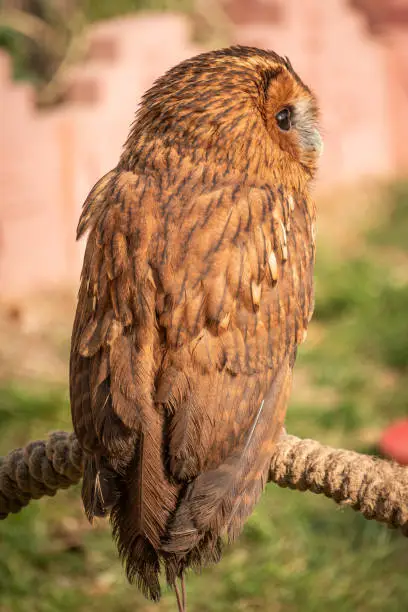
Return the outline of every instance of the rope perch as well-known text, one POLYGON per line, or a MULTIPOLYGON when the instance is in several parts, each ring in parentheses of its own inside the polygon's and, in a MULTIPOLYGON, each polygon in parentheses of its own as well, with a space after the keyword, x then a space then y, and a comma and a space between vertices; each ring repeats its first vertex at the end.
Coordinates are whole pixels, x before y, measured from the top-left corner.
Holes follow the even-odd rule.
MULTIPOLYGON (((361 513, 366 519, 379 521, 399 530, 408 538, 408 468, 387 461, 346 450, 329 448, 313 440, 303 440, 293 436, 285 436, 277 445, 271 460, 269 480, 283 487, 325 495, 341 505, 346 505, 361 513)), ((45 440, 31 442, 24 448, 14 450, 4 457, 0 457, 0 519, 5 519, 9 514, 18 512, 32 500, 46 495, 53 496, 58 490, 78 483, 82 477, 83 457, 82 451, 74 434, 65 432, 54 432, 45 440)))
POLYGON ((83 462, 83 456, 82 451, 74 434, 65 432, 53 432, 47 441, 39 440, 29 443, 26 447, 13 450, 6 456, 0 458, 0 519, 6 518, 9 513, 17 513, 33 499, 38 499, 44 496, 54 496, 59 489, 68 487, 79 482, 82 476, 83 462))

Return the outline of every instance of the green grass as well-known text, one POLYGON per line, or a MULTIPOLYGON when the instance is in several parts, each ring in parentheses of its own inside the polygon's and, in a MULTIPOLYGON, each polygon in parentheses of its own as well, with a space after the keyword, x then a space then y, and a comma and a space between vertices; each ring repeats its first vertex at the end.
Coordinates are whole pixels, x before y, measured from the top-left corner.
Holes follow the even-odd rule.
MULTIPOLYGON (((359 257, 343 262, 322 244, 318 250, 316 315, 306 343, 300 352, 296 370, 299 374, 287 420, 288 431, 365 452, 373 452, 382 428, 398 416, 408 414, 406 383, 408 360, 408 284, 393 264, 408 253, 408 201, 408 188, 401 185, 392 189, 387 215, 381 227, 363 237, 359 257)), ((251 611, 292 612, 355 612, 398 611, 408 609, 408 544, 399 534, 364 519, 349 509, 338 509, 331 500, 310 494, 300 494, 270 485, 240 539, 227 550, 220 564, 188 579, 190 610, 197 612, 251 611)), ((107 527, 103 522, 91 529, 82 515, 78 487, 34 503, 19 514, 0 524, 0 612, 121 612, 176 609, 172 594, 166 593, 159 607, 145 601, 126 581, 107 527)), ((9 384, 0 391, 0 453, 53 429, 71 427, 65 389, 44 393, 9 384)))

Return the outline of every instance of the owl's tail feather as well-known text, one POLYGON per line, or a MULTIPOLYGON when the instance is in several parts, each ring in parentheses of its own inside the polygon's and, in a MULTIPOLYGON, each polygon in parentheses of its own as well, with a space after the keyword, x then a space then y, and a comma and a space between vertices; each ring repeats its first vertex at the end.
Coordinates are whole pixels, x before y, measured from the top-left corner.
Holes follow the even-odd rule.
POLYGON ((90 373, 90 390, 91 406, 86 415, 91 415, 94 427, 98 434, 99 447, 89 453, 86 463, 83 488, 83 499, 88 517, 110 514, 114 535, 130 581, 136 583, 145 596, 157 601, 160 597, 159 575, 160 571, 161 540, 164 534, 171 514, 175 509, 180 486, 170 483, 166 477, 162 454, 162 439, 165 426, 164 417, 155 407, 150 393, 152 369, 147 369, 145 351, 134 349, 135 341, 114 321, 116 335, 105 348, 106 359, 102 365, 98 363, 97 354, 93 355, 90 373), (135 391, 136 386, 140 391, 138 396, 135 391))
POLYGON ((135 448, 133 456, 126 466, 121 461, 118 465, 114 458, 98 457, 93 456, 86 459, 82 491, 83 502, 87 516, 91 520, 96 516, 105 516, 109 513, 113 529, 113 533, 130 582, 135 582, 145 596, 157 601, 160 597, 160 587, 159 583, 160 563, 159 558, 160 540, 164 532, 172 502, 166 494, 161 477, 162 470, 160 454, 152 443, 151 436, 140 433, 134 442, 135 448), (157 492, 153 490, 156 484, 159 488, 157 492))
POLYGON ((176 597, 178 612, 187 612, 187 598, 185 586, 185 577, 182 573, 180 579, 181 593, 178 587, 177 582, 174 583, 174 589, 176 597))
POLYGON ((135 444, 135 451, 132 459, 125 469, 120 465, 121 473, 117 472, 105 457, 90 457, 86 458, 82 492, 83 501, 87 516, 91 520, 96 516, 105 516, 109 513, 120 555, 124 563, 129 581, 136 584, 145 596, 157 601, 161 598, 159 579, 161 557, 167 570, 168 582, 174 587, 176 578, 182 576, 182 570, 174 555, 161 554, 161 542, 171 513, 175 508, 178 488, 165 480, 161 457, 159 432, 154 430, 163 428, 159 416, 156 412, 152 417, 147 433, 140 433, 135 444))
POLYGON ((291 371, 286 360, 273 381, 270 389, 257 411, 242 447, 231 454, 221 465, 200 475, 189 485, 169 527, 163 545, 164 550, 182 558, 194 560, 194 556, 198 554, 199 558, 212 557, 214 541, 210 536, 227 534, 230 539, 234 539, 240 532, 246 519, 253 510, 266 483, 269 463, 273 447, 280 435, 282 429, 291 382, 291 371))
POLYGON ((145 596, 158 601, 161 593, 159 581, 161 553, 161 543, 171 514, 176 506, 180 486, 168 482, 163 465, 161 443, 163 427, 163 418, 152 404, 151 408, 144 412, 144 426, 137 443, 134 456, 121 482, 121 493, 111 512, 111 520, 113 527, 113 534, 117 542, 120 555, 124 562, 129 582, 135 582, 145 596))

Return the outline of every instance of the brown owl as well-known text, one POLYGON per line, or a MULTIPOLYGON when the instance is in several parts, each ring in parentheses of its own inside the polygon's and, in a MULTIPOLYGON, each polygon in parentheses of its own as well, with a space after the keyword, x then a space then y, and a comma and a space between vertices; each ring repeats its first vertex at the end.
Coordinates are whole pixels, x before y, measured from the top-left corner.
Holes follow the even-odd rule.
POLYGON ((265 487, 272 450, 282 432, 298 344, 304 340, 313 309, 313 284, 315 207, 309 193, 321 148, 316 99, 285 58, 259 49, 238 46, 195 56, 170 70, 145 94, 117 167, 100 179, 87 198, 79 224, 78 237, 89 231, 72 339, 70 385, 73 426, 86 456, 82 496, 88 518, 110 514, 114 534, 130 580, 136 582, 146 596, 159 600, 161 568, 172 587, 188 568, 220 560, 222 536, 229 540, 237 537, 265 487))

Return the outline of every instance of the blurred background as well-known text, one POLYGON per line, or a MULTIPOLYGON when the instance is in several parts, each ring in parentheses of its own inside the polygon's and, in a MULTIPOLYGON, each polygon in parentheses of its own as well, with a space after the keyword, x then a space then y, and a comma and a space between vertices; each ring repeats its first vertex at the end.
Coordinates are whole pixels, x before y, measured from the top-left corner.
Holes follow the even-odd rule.
MULTIPOLYGON (((116 164, 141 95, 154 79, 177 62, 206 49, 240 43, 269 48, 289 57, 304 81, 314 89, 321 103, 325 149, 316 194, 319 207, 316 310, 306 343, 300 350, 287 424, 290 433, 363 452, 378 453, 381 432, 394 421, 408 417, 408 180, 408 32, 408 0, 1 0, 0 21, 0 455, 58 428, 71 430, 67 388, 69 340, 84 244, 75 244, 75 229, 82 203, 95 181, 116 164)), ((220 565, 188 579, 190 609, 197 612, 250 611, 400 611, 408 609, 408 546, 400 536, 322 498, 278 489, 270 485, 239 541, 229 549, 220 565)), ((174 597, 167 593, 159 607, 145 601, 126 583, 107 524, 101 521, 92 529, 83 515, 77 488, 38 502, 0 524, 0 612, 113 612, 175 610, 174 597)))

